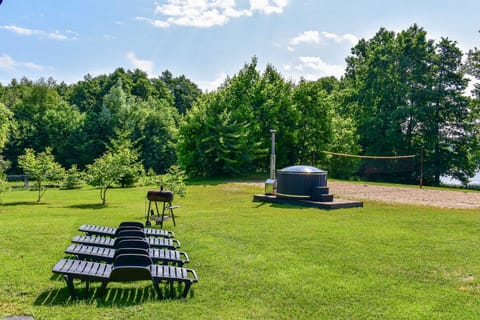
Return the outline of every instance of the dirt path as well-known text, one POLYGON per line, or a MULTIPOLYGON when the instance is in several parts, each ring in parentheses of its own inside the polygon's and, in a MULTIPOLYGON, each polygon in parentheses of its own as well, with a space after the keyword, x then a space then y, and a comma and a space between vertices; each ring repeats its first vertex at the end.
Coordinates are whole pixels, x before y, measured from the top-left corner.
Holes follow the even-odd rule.
POLYGON ((434 190, 426 188, 421 189, 413 187, 388 187, 384 186, 368 185, 360 183, 353 183, 329 181, 328 184, 330 191, 335 197, 352 200, 370 200, 391 203, 395 203, 430 206, 443 208, 480 209, 480 192, 449 191, 443 190, 434 190))

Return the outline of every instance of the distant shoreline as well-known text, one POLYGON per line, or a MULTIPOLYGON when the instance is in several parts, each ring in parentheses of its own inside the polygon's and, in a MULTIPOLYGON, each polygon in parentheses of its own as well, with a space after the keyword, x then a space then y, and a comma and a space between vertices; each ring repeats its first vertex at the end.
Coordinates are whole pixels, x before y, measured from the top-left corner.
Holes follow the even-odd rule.
MULTIPOLYGON (((450 177, 441 177, 441 182, 445 184, 454 185, 462 185, 460 181, 457 180, 450 177)), ((470 181, 469 185, 480 185, 480 170, 470 181)))

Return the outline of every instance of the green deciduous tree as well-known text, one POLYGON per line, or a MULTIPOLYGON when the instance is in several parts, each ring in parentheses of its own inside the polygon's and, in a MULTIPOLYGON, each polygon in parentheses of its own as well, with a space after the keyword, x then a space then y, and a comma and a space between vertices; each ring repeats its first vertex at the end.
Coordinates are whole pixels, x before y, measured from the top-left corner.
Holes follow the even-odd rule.
MULTIPOLYGON (((254 140, 260 143, 260 150, 270 150, 271 140, 270 130, 273 129, 277 131, 276 140, 276 162, 279 167, 286 166, 296 162, 297 155, 298 133, 295 125, 299 120, 301 115, 292 100, 293 85, 290 81, 286 81, 282 76, 272 65, 268 64, 258 80, 256 81, 252 99, 253 122, 250 128, 254 140)), ((269 152, 261 152, 257 154, 255 162, 255 168, 266 171, 269 166, 269 152)))
POLYGON ((9 163, 3 160, 3 159, 0 155, 0 204, 2 204, 2 200, 1 196, 3 192, 7 191, 9 188, 7 178, 5 172, 9 165, 9 163))
POLYGON ((415 25, 399 34, 381 28, 372 39, 367 41, 362 39, 352 50, 352 55, 347 58, 347 67, 346 80, 353 98, 355 109, 350 110, 351 116, 355 119, 360 137, 360 141, 364 153, 374 155, 385 155, 408 154, 418 149, 413 138, 419 127, 417 112, 420 107, 424 105, 429 91, 430 73, 429 69, 433 52, 433 43, 427 40, 425 31, 415 25))
POLYGON ((119 172, 119 177, 117 181, 122 188, 127 187, 132 187, 143 173, 144 169, 139 158, 139 152, 134 146, 133 142, 129 139, 130 132, 118 132, 116 138, 111 140, 108 150, 114 154, 116 159, 119 172))
MULTIPOLYGON (((3 159, 2 151, 4 146, 8 140, 9 134, 13 127, 13 123, 12 118, 13 118, 13 114, 4 104, 0 102, 0 194, 4 192, 4 191, 8 189, 8 185, 6 177, 5 171, 8 167, 8 162, 3 159)), ((1 204, 1 197, 0 202, 1 204)))
MULTIPOLYGON (((453 42, 443 39, 437 44, 427 38, 426 31, 414 25, 398 34, 382 29, 370 40, 361 40, 352 50, 352 55, 347 58, 347 71, 345 79, 350 97, 348 111, 356 123, 363 152, 372 155, 395 155, 420 154, 421 150, 425 151, 424 182, 439 185, 441 175, 451 175, 463 181, 472 176, 479 163, 473 160, 478 148, 475 118, 477 114, 473 107, 468 107, 468 99, 463 96, 466 83, 461 66, 462 53, 453 42)), ((420 174, 418 160, 417 171, 408 176, 402 174, 394 179, 411 182, 416 181, 420 174)))
POLYGON ((129 108, 125 110, 123 116, 125 124, 124 128, 130 128, 129 138, 134 142, 138 149, 140 157, 146 170, 152 169, 157 173, 163 173, 177 161, 176 154, 176 150, 178 135, 178 125, 180 121, 180 117, 176 109, 165 100, 162 99, 158 100, 152 98, 147 101, 136 101, 132 102, 129 108))
POLYGON ((5 145, 8 139, 9 134, 11 131, 13 127, 13 114, 4 104, 0 102, 0 153, 1 151, 5 145))
POLYGON ((169 168, 165 174, 160 175, 156 175, 146 176, 146 182, 149 184, 153 184, 158 186, 162 190, 168 190, 173 192, 175 196, 185 197, 187 193, 185 181, 186 177, 185 171, 181 170, 179 166, 175 165, 169 168))
POLYGON ((170 71, 166 70, 162 73, 160 78, 166 85, 170 91, 174 99, 174 105, 180 114, 185 114, 187 110, 189 110, 197 99, 201 94, 201 91, 196 84, 191 81, 184 76, 174 77, 170 71))
POLYGON ((255 127, 259 127, 256 121, 253 107, 254 103, 255 86, 260 76, 256 70, 256 59, 254 58, 250 64, 246 64, 232 79, 227 79, 221 88, 216 92, 202 95, 192 109, 188 111, 180 128, 180 137, 178 148, 179 160, 183 167, 190 175, 219 176, 225 175, 230 176, 243 172, 251 171, 255 166, 255 161, 262 152, 266 154, 267 150, 262 150, 261 145, 257 138, 255 127))
POLYGON ((23 169, 24 173, 31 176, 31 178, 35 181, 35 185, 38 191, 37 202, 39 202, 46 191, 44 184, 47 181, 60 181, 64 175, 64 169, 55 160, 50 148, 44 149, 46 150, 37 154, 33 149, 27 148, 23 155, 19 156, 18 161, 19 166, 23 169))
POLYGON ((130 145, 119 143, 118 145, 114 143, 111 151, 107 151, 100 157, 95 160, 94 163, 86 166, 87 171, 85 178, 88 184, 99 188, 102 205, 106 205, 106 199, 107 191, 115 184, 119 184, 125 186, 129 186, 137 180, 143 171, 143 167, 138 161, 138 154, 130 148, 130 145))
POLYGON ((464 67, 466 72, 467 73, 475 78, 477 81, 474 86, 474 89, 472 93, 477 102, 479 98, 480 100, 480 50, 477 48, 476 48, 469 50, 469 51, 467 55, 467 59, 464 67))
POLYGON ((11 108, 13 112, 13 119, 14 129, 11 131, 10 138, 5 148, 5 155, 8 160, 12 162, 13 169, 17 168, 16 161, 19 155, 23 153, 25 148, 30 148, 37 151, 43 150, 48 146, 52 148, 52 154, 55 155, 58 162, 65 166, 73 164, 76 159, 71 149, 76 145, 71 139, 81 128, 84 120, 83 116, 76 107, 70 105, 60 97, 56 89, 54 80, 50 79, 47 81, 41 79, 34 83, 25 82, 12 88, 13 91, 17 92, 18 96, 11 108))
POLYGON ((107 151, 101 157, 96 159, 93 164, 86 166, 86 182, 90 185, 95 187, 99 187, 100 194, 100 198, 102 201, 102 205, 106 205, 106 197, 108 189, 112 187, 119 179, 121 173, 118 164, 118 160, 113 153, 107 151))
POLYGON ((202 96, 186 114, 183 121, 180 126, 179 130, 178 157, 179 162, 182 168, 186 171, 189 176, 204 176, 209 174, 209 170, 208 166, 210 159, 206 158, 205 149, 202 142, 202 139, 207 136, 206 123, 209 117, 208 110, 209 100, 214 98, 214 94, 210 93, 202 96))
POLYGON ((253 150, 250 150, 248 142, 248 123, 242 123, 238 120, 233 118, 232 113, 226 109, 222 111, 215 112, 218 103, 213 101, 219 98, 216 94, 209 94, 203 96, 197 105, 187 112, 184 123, 180 129, 179 159, 186 170, 190 175, 197 176, 231 176, 244 171, 253 150))
POLYGON ((468 99, 463 93, 467 85, 467 81, 462 70, 462 53, 455 43, 446 39, 442 39, 436 45, 436 53, 433 60, 432 69, 433 74, 432 79, 431 94, 428 102, 421 109, 419 119, 422 124, 421 130, 423 141, 423 146, 426 151, 424 159, 424 178, 433 180, 434 185, 439 185, 441 175, 453 176, 463 182, 467 182, 469 177, 473 176, 477 168, 471 155, 478 147, 476 124, 468 105, 468 99))
MULTIPOLYGON (((352 155, 357 155, 361 152, 358 142, 359 138, 353 120, 349 118, 343 118, 339 115, 335 115, 332 120, 332 136, 327 147, 329 152, 352 155)), ((341 156, 329 155, 324 161, 324 168, 328 170, 329 174, 334 178, 347 179, 351 177, 355 174, 359 167, 360 162, 359 158, 347 156, 341 156)))
POLYGON ((302 80, 294 89, 293 100, 298 111, 302 115, 297 124, 298 140, 297 150, 300 163, 315 165, 324 159, 324 153, 321 152, 328 148, 332 141, 332 130, 333 106, 332 100, 328 95, 321 87, 321 83, 302 80))
POLYGON ((72 189, 77 189, 81 187, 84 177, 84 173, 77 168, 77 165, 72 165, 72 167, 67 170, 66 170, 64 178, 62 182, 61 187, 63 189, 71 190, 72 189))

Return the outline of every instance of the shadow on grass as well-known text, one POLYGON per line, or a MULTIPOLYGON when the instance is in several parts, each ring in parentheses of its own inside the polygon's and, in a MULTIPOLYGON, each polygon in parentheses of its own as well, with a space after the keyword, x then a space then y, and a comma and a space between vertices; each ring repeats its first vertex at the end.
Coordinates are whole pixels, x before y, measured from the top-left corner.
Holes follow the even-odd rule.
POLYGON ((303 206, 299 205, 287 204, 276 203, 262 202, 254 202, 254 205, 252 205, 252 208, 260 208, 265 206, 278 209, 307 209, 312 207, 303 206))
POLYGON ((96 204, 81 204, 68 206, 65 208, 82 209, 97 209, 95 210, 107 208, 109 206, 105 206, 99 203, 94 203, 96 204))
POLYGON ((303 209, 301 210, 312 208, 312 207, 298 205, 288 204, 280 204, 272 203, 271 206, 272 208, 283 209, 303 209))
POLYGON ((11 206, 28 205, 47 205, 48 203, 33 201, 19 201, 15 202, 3 202, 0 206, 11 206))
POLYGON ((229 177, 204 178, 191 178, 185 181, 185 185, 200 186, 204 185, 207 186, 214 186, 231 183, 260 183, 265 182, 266 176, 265 174, 258 175, 254 174, 252 175, 240 176, 235 178, 229 177))
MULTIPOLYGON (((98 307, 125 306, 130 306, 142 304, 146 302, 159 301, 157 294, 151 285, 139 288, 108 288, 104 293, 100 292, 100 287, 90 288, 87 298, 85 288, 76 288, 76 293, 80 299, 74 300, 71 297, 67 287, 43 291, 35 300, 34 305, 39 306, 64 306, 75 305, 79 300, 98 307)), ((182 287, 175 288, 171 293, 168 285, 164 288, 161 288, 163 298, 161 301, 176 299, 182 299, 181 294, 182 287)), ((193 296, 193 290, 191 289, 188 295, 193 296)))

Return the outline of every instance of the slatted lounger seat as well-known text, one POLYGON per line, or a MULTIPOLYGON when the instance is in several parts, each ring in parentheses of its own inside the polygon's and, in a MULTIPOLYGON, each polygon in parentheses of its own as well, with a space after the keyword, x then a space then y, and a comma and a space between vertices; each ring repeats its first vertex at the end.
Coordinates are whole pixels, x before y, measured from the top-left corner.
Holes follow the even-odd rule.
POLYGON ((166 265, 169 264, 173 264, 181 267, 190 261, 186 252, 162 249, 144 248, 136 248, 127 245, 118 249, 85 245, 77 244, 72 244, 65 249, 65 253, 75 255, 77 259, 83 260, 104 261, 111 264, 119 254, 128 252, 131 253, 138 252, 146 254, 152 259, 153 263, 158 263, 166 265))
MULTIPOLYGON (((122 254, 117 257, 113 264, 109 264, 89 261, 72 259, 61 259, 53 268, 53 272, 64 276, 72 299, 77 299, 75 291, 73 280, 77 278, 86 282, 86 291, 88 296, 89 282, 102 282, 101 291, 104 291, 109 282, 121 282, 132 281, 151 280, 159 299, 163 298, 159 285, 162 281, 166 281, 172 288, 175 283, 182 283, 184 286, 182 297, 186 298, 192 283, 197 282, 198 278, 194 270, 190 269, 171 266, 157 265, 153 264, 151 258, 145 255, 127 254, 122 254)), ((171 295, 174 290, 170 290, 171 295)))
MULTIPOLYGON (((124 238, 115 238, 95 236, 85 236, 80 235, 76 236, 72 239, 73 244, 74 243, 95 246, 102 247, 113 248, 124 238)), ((179 241, 175 239, 159 238, 155 238, 147 237, 142 240, 146 241, 151 248, 160 248, 172 250, 175 250, 181 247, 181 245, 179 241)))
POLYGON ((141 228, 137 226, 121 225, 117 228, 112 227, 100 226, 93 225, 87 224, 82 224, 78 230, 84 232, 88 235, 108 236, 112 237, 116 237, 120 231, 125 230, 140 230, 144 232, 145 236, 154 237, 158 237, 173 238, 175 235, 173 231, 169 231, 161 229, 145 228, 141 228))

